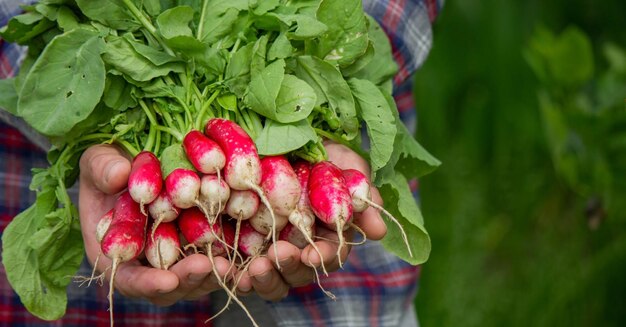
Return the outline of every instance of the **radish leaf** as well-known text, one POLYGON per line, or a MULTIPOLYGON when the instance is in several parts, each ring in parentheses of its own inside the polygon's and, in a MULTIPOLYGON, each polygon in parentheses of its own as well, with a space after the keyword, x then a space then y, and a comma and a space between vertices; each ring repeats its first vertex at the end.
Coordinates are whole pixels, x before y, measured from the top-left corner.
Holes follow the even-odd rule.
POLYGON ((310 141, 316 141, 318 137, 315 132, 306 119, 294 123, 284 124, 268 119, 266 119, 264 128, 255 140, 258 151, 260 155, 273 155, 284 154, 298 149, 310 141), (280 139, 282 142, 275 142, 280 139))
POLYGON ((50 136, 62 135, 71 129, 74 125, 87 117, 99 102, 104 89, 105 73, 104 64, 99 56, 105 46, 103 40, 96 33, 83 29, 75 29, 54 38, 46 48, 27 75, 19 94, 18 107, 18 114, 42 134, 50 136))
POLYGON ((385 206, 390 213, 399 221, 408 237, 413 257, 409 256, 408 251, 404 242, 400 231, 396 224, 384 218, 388 229, 387 233, 381 242, 385 248, 407 262, 414 265, 420 264, 424 262, 428 259, 431 248, 431 243, 430 238, 424 226, 423 218, 420 210, 409 188, 407 180, 402 174, 398 173, 393 178, 386 181, 380 188, 380 193, 385 204, 395 204, 385 206))
POLYGON ((354 97, 359 105, 361 118, 365 121, 371 146, 370 153, 370 163, 372 171, 376 171, 387 165, 394 150, 394 141, 397 131, 394 117, 385 98, 381 92, 372 82, 353 78, 348 81, 353 93, 354 97))

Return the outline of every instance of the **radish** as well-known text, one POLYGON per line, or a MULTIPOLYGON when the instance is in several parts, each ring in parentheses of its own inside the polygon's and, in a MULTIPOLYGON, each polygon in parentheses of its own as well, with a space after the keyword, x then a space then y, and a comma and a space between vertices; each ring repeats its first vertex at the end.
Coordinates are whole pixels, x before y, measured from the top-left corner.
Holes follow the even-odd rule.
MULTIPOLYGON (((276 225, 276 219, 271 205, 265 196, 260 185, 262 176, 261 169, 261 164, 255 144, 248 134, 238 125, 234 122, 223 118, 213 118, 208 121, 205 127, 205 133, 208 137, 216 142, 224 152, 226 157, 226 164, 224 167, 224 177, 229 186, 233 189, 238 190, 251 190, 257 193, 262 203, 266 205, 272 218, 272 225, 276 225)), ((277 267, 281 267, 277 261, 277 267)))
POLYGON ((232 224, 227 221, 221 220, 221 229, 222 233, 220 236, 222 242, 215 242, 212 247, 212 254, 214 257, 219 256, 226 256, 230 257, 230 251, 234 248, 235 242, 235 229, 232 224))
POLYGON ((261 254, 265 249, 267 244, 265 235, 260 233, 254 229, 248 221, 243 221, 241 227, 239 238, 238 247, 243 253, 245 255, 250 258, 261 254))
POLYGON ((110 226, 113 218, 114 209, 112 208, 101 217, 96 227, 96 239, 98 243, 102 243, 101 242, 103 238, 110 226))
POLYGON ((111 325, 113 325, 113 286, 118 266, 120 263, 127 262, 136 258, 141 254, 144 248, 146 235, 147 216, 142 212, 138 203, 134 201, 129 192, 125 191, 120 195, 115 204, 111 223, 101 242, 101 250, 112 262, 109 293, 108 296, 110 307, 109 309, 110 313, 111 325))
POLYGON ((198 198, 201 185, 201 181, 196 172, 185 168, 176 168, 166 177, 165 182, 166 190, 169 195, 173 205, 181 209, 187 209, 192 207, 198 203, 198 198))
POLYGON ((226 164, 224 167, 224 177, 231 188, 238 190, 259 190, 259 185, 261 181, 261 166, 256 147, 253 141, 247 133, 238 125, 230 120, 219 118, 215 118, 208 121, 205 128, 205 134, 211 139, 215 141, 224 152, 226 157, 226 164))
POLYGON ((286 241, 292 244, 301 249, 303 249, 309 244, 309 239, 312 239, 313 235, 304 235, 301 230, 296 227, 293 224, 289 223, 280 231, 278 239, 281 240, 286 241))
POLYGON ((163 183, 161 172, 161 167, 160 162, 154 154, 148 151, 142 151, 134 157, 131 166, 131 171, 128 180, 128 190, 133 200, 140 204, 142 213, 144 209, 143 206, 150 203, 157 198, 161 190, 163 183))
POLYGON ((311 208, 310 201, 308 194, 308 184, 310 175, 311 165, 306 161, 300 160, 293 163, 293 168, 301 188, 301 194, 296 209, 290 213, 288 219, 290 223, 300 231, 300 235, 305 238, 308 242, 319 255, 323 272, 328 275, 327 271, 324 264, 324 260, 321 252, 313 240, 314 230, 315 216, 311 208))
POLYGON ((206 253, 212 253, 210 248, 213 242, 216 241, 221 232, 219 224, 215 223, 210 225, 204 214, 198 207, 192 207, 187 209, 182 210, 176 221, 182 234, 189 243, 206 250, 206 253))
POLYGON ((272 237, 272 233, 280 232, 285 226, 288 222, 288 217, 281 215, 276 215, 272 216, 269 209, 265 205, 261 204, 254 216, 247 220, 251 226, 254 229, 261 234, 265 235, 269 239, 271 237, 275 239, 275 237, 272 237))
POLYGON ((403 240, 404 241, 410 256, 413 257, 406 233, 398 220, 390 213, 381 206, 373 202, 371 198, 370 184, 366 176, 360 171, 353 169, 344 169, 342 172, 347 187, 351 195, 354 212, 363 212, 370 206, 382 212, 393 222, 399 227, 403 240))
POLYGON ((234 252, 237 253, 239 235, 242 221, 249 219, 257 213, 260 203, 259 197, 255 192, 248 190, 233 190, 229 199, 226 205, 225 211, 228 215, 236 220, 234 247, 234 252))
POLYGON ((223 211, 230 196, 231 191, 227 183, 216 175, 202 175, 199 199, 200 207, 206 210, 205 214, 206 214, 211 224, 215 223, 216 220, 219 213, 223 211))
POLYGON ((197 130, 192 130, 185 135, 182 145, 188 159, 198 171, 204 174, 216 174, 224 167, 226 159, 224 153, 217 143, 206 136, 197 130))
POLYGON ((182 211, 177 220, 179 228, 187 241, 196 246, 206 249, 207 255, 211 262, 214 275, 218 283, 229 296, 229 301, 232 299, 241 306, 255 326, 258 326, 253 318, 245 306, 236 296, 228 286, 224 282, 220 276, 213 259, 213 243, 218 239, 218 235, 222 235, 221 229, 218 223, 210 224, 203 213, 196 206, 182 211))
POLYGON ((154 224, 152 224, 152 228, 151 237, 154 237, 154 233, 159 224, 163 222, 172 222, 177 218, 179 214, 179 210, 172 202, 168 193, 164 187, 160 193, 158 197, 152 202, 148 206, 148 210, 150 215, 154 220, 154 224))
POLYGON ((236 219, 243 220, 251 218, 257 211, 259 207, 260 202, 259 198, 256 193, 248 190, 238 191, 240 190, 233 190, 227 203, 225 209, 225 213, 232 217, 236 219))
MULTIPOLYGON (((111 224, 113 217, 114 209, 112 208, 103 215, 98 222, 96 229, 96 241, 100 244, 104 236, 108 230, 111 224)), ((81 285, 87 282, 87 286, 89 286, 93 280, 100 280, 105 277, 103 273, 99 276, 95 276, 96 269, 100 258, 102 254, 100 250, 94 262, 92 272, 90 278, 77 277, 76 280, 82 283, 81 285)))
POLYGON ((181 252, 179 236, 178 231, 174 222, 164 222, 153 228, 153 236, 147 239, 145 251, 146 257, 148 261, 153 267, 166 270, 178 260, 181 252))
POLYGON ((261 159, 261 172, 262 170, 261 186, 276 217, 275 220, 268 222, 272 225, 267 226, 267 220, 258 218, 264 218, 264 215, 257 215, 251 219, 251 223, 255 229, 261 233, 270 235, 273 243, 277 241, 276 233, 282 229, 286 223, 287 219, 282 219, 287 217, 295 208, 300 198, 301 190, 300 184, 296 175, 290 164, 284 156, 279 156, 268 156, 261 159), (282 224, 279 229, 279 224, 282 224))
POLYGON ((308 193, 312 210, 319 219, 328 227, 337 231, 339 242, 337 253, 340 266, 343 266, 340 257, 341 250, 345 245, 343 234, 343 230, 348 227, 348 222, 351 220, 353 211, 351 197, 340 168, 327 161, 317 162, 312 168, 309 177, 309 182, 308 193))
POLYGON ((261 159, 261 169, 262 173, 261 186, 275 214, 278 215, 288 216, 296 207, 301 195, 301 187, 298 178, 291 165, 284 156, 267 156, 261 159))

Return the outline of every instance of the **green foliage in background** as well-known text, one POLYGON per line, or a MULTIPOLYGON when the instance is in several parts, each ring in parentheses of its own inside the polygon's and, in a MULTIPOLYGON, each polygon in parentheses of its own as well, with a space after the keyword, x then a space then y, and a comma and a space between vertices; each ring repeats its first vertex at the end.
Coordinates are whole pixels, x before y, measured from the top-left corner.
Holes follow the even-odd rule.
POLYGON ((436 172, 421 179, 421 204, 433 245, 430 259, 423 267, 416 304, 421 326, 620 326, 626 319, 626 169, 626 36, 623 19, 626 1, 605 1, 600 5, 592 0, 524 1, 447 1, 434 28, 434 47, 427 61, 417 75, 415 90, 419 115, 418 139, 444 163, 436 172))

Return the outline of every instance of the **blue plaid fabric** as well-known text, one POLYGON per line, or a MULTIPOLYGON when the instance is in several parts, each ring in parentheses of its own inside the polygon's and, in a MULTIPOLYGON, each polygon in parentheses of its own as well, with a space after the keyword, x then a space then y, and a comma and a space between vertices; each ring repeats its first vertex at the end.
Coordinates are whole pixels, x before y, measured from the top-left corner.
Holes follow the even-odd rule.
MULTIPOLYGON (((353 248, 343 269, 321 278, 321 284, 338 298, 331 301, 316 284, 292 289, 288 297, 279 302, 265 302, 252 299, 246 300, 255 314, 266 312, 271 321, 264 321, 263 326, 386 326, 401 327, 418 326, 413 302, 417 292, 420 267, 411 266, 385 251, 378 242, 369 241, 353 248)), ((432 45, 431 24, 444 3, 440 0, 364 0, 364 9, 379 22, 390 38, 394 57, 401 68, 394 80, 394 96, 402 119, 413 131, 416 119, 411 76, 424 61, 432 45)), ((28 188, 31 168, 48 166, 44 155, 45 141, 17 119, 0 110, 0 153, 0 233, 14 216, 28 207, 35 198, 28 188)), ((28 313, 8 283, 4 269, 0 266, 0 326, 109 326, 107 287, 92 286, 88 287, 69 286, 67 315, 54 323, 42 321, 28 313)), ((214 313, 211 303, 215 304, 215 294, 198 301, 184 301, 169 307, 157 307, 145 301, 128 299, 117 294, 114 300, 115 322, 118 326, 209 326, 203 322, 214 313)), ((26 49, 0 40, 0 78, 14 76, 26 49)), ((238 316, 237 307, 231 305, 232 311, 213 322, 215 326, 248 326, 250 322, 242 315, 238 316)), ((8 18, 20 12, 19 5, 28 1, 0 0, 0 24, 5 25, 8 18)), ((85 261, 79 271, 79 275, 89 275, 92 269, 85 261)))

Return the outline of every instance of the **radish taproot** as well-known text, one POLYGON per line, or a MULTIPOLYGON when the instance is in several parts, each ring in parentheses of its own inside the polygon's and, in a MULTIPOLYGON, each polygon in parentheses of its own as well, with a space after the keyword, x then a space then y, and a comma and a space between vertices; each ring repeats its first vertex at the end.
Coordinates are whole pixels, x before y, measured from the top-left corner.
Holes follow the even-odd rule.
POLYGON ((382 212, 389 219, 397 225, 401 233, 404 242, 407 248, 410 257, 414 257, 413 256, 408 240, 408 238, 401 224, 394 216, 381 206, 372 201, 370 184, 367 176, 358 170, 352 169, 344 169, 342 172, 346 185, 352 198, 353 211, 359 213, 364 211, 370 206, 382 212))
POLYGON ((328 161, 322 161, 313 165, 310 174, 308 192, 311 207, 316 216, 328 227, 337 231, 339 243, 337 250, 337 255, 340 266, 342 266, 341 251, 345 244, 343 230, 348 227, 348 223, 352 218, 353 210, 351 197, 340 168, 328 161))

